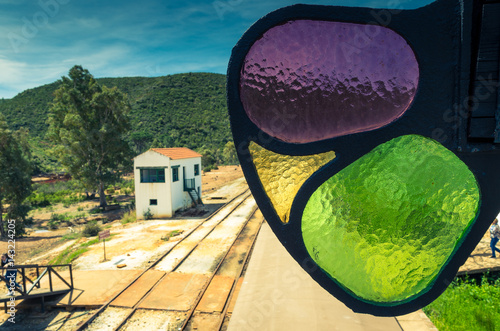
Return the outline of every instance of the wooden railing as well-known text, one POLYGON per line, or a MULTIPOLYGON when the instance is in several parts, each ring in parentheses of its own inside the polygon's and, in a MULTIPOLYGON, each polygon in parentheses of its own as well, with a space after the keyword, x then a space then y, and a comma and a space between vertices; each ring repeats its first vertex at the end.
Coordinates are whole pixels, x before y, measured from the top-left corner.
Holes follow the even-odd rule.
MULTIPOLYGON (((17 270, 17 275, 15 276, 21 275, 21 280, 17 282, 18 276, 15 281, 22 285, 22 289, 16 289, 21 295, 16 297, 20 298, 37 297, 42 297, 42 311, 43 309, 43 297, 56 294, 67 292, 74 288, 72 269, 72 264, 62 264, 60 265, 15 265, 13 266, 0 268, 2 276, 5 272, 2 270, 17 270), (46 275, 48 278, 48 282, 49 288, 47 292, 32 294, 32 291, 36 288, 41 289, 41 281, 46 275), (53 276, 57 276, 69 289, 54 289, 52 278, 53 276), (69 279, 68 281, 63 278, 55 268, 61 268, 64 267, 69 267, 69 279), (36 279, 31 279, 28 275, 29 269, 35 269, 36 279)), ((2 277, 2 281, 7 282, 9 287, 11 281, 3 276, 2 277)), ((7 309, 7 302, 9 298, 5 299, 0 299, 0 302, 5 302, 5 309, 7 309)))

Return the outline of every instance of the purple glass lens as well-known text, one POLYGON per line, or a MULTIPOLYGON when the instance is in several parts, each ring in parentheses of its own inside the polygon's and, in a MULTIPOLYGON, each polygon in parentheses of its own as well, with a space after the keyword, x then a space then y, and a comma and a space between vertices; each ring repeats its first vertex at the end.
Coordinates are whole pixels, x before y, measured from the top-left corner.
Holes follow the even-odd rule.
POLYGON ((325 21, 296 20, 272 28, 253 44, 244 61, 240 79, 240 95, 243 106, 250 120, 266 133, 285 142, 306 143, 379 128, 396 120, 407 110, 415 95, 418 83, 419 69, 415 55, 405 39, 390 29, 379 26, 325 21))

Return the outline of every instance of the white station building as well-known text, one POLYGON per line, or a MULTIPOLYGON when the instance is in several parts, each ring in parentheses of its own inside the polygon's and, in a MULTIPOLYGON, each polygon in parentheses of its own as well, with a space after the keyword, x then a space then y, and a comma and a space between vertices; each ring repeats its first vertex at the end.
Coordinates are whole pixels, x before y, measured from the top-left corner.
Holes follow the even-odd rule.
POLYGON ((135 157, 134 162, 135 194, 137 219, 144 219, 147 211, 151 213, 153 218, 165 218, 172 217, 177 210, 188 208, 194 204, 201 203, 201 187, 202 183, 201 176, 201 155, 187 148, 153 148, 135 157))

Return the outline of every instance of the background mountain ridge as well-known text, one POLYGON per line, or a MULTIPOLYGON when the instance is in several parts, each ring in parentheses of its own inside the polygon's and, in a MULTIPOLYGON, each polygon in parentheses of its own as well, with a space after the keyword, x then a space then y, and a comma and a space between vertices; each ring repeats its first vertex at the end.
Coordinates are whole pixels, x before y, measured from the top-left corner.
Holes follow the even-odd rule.
MULTIPOLYGON (((139 154, 152 147, 187 147, 206 155, 210 164, 221 161, 224 148, 228 142, 232 142, 226 99, 226 76, 221 74, 207 73, 184 73, 158 77, 140 77, 96 78, 99 84, 110 88, 115 86, 128 96, 131 106, 130 119, 132 128, 128 139, 135 153, 139 154)), ((5 117, 10 128, 16 130, 22 127, 29 129, 30 140, 37 165, 41 171, 53 170, 52 167, 57 167, 55 161, 50 159, 46 152, 52 145, 45 137, 48 128, 47 119, 54 92, 60 85, 60 80, 52 83, 23 91, 11 99, 0 99, 0 111, 5 117)))

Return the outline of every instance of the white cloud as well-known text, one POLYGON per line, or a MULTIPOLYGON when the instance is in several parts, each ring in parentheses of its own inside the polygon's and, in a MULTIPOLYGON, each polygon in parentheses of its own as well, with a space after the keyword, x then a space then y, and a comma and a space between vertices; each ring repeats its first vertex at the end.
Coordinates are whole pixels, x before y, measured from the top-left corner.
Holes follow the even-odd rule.
POLYGON ((17 62, 4 58, 0 57, 0 72, 2 73, 0 76, 0 85, 5 85, 8 83, 18 83, 23 80, 21 77, 27 66, 25 63, 17 62))
MULTIPOLYGON (((63 75, 67 75, 70 68, 77 64, 81 65, 89 70, 94 75, 101 73, 110 76, 105 74, 118 63, 125 62, 129 54, 129 50, 127 46, 119 45, 112 45, 102 48, 97 51, 90 46, 92 45, 79 44, 57 49, 59 55, 41 59, 35 59, 25 62, 13 60, 0 56, 0 97, 11 97, 24 90, 56 81, 63 75)), ((126 72, 121 75, 127 76, 126 72)), ((34 47, 32 50, 37 51, 34 47)))
POLYGON ((98 18, 94 17, 90 18, 78 18, 75 20, 73 20, 73 23, 82 28, 99 28, 102 26, 102 22, 98 18))
MULTIPOLYGON (((21 44, 15 52, 8 38, 9 32, 23 36, 24 16, 30 20, 41 10, 37 0, 30 2, 23 0, 0 0, 0 5, 5 5, 0 12, 0 97, 10 97, 17 92, 52 82, 67 74, 69 69, 76 64, 84 65, 95 77, 142 76, 153 76, 192 71, 225 72, 231 49, 247 28, 260 17, 277 8, 293 4, 293 0, 188 0, 180 2, 155 0, 140 2, 128 0, 95 2, 83 2, 71 1, 60 7, 56 15, 50 17, 48 23, 39 27, 37 33, 21 44), (215 4, 226 4, 218 12, 215 4)), ((383 6, 398 1, 406 5, 419 2, 414 0, 301 0, 301 2, 334 5, 383 6)))
POLYGON ((33 65, 22 62, 9 60, 2 57, 0 57, 0 72, 3 72, 0 76, 0 97, 9 98, 24 90, 49 83, 50 83, 60 78, 60 74, 62 67, 58 64, 39 66, 41 65, 33 65))
POLYGON ((26 1, 20 0, 0 0, 0 5, 20 5, 24 3, 26 1))
POLYGON ((79 43, 71 47, 63 48, 60 61, 67 66, 71 66, 75 64, 80 64, 89 69, 97 70, 101 70, 128 58, 130 51, 129 47, 125 45, 112 45, 101 47, 98 49, 93 48, 93 45, 84 43, 79 43))

